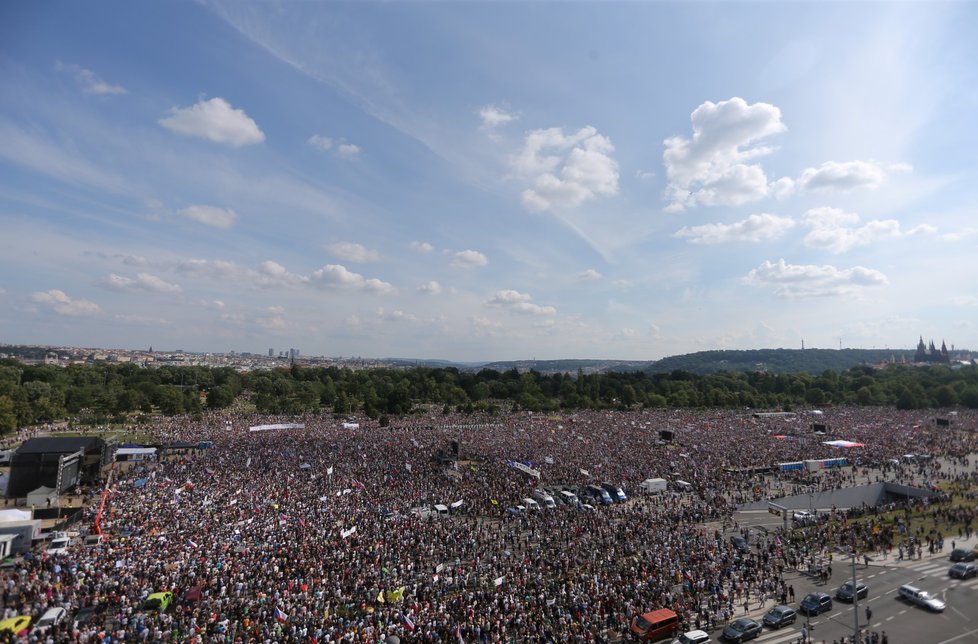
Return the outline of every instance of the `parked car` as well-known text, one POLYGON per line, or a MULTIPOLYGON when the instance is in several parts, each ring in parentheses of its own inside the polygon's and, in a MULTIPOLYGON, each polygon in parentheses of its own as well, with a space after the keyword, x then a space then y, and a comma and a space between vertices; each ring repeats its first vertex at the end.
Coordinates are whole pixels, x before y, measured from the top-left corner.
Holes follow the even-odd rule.
POLYGON ((20 615, 0 621, 0 635, 18 637, 25 634, 31 621, 30 615, 20 615))
POLYGON ((743 553, 746 553, 750 551, 750 547, 748 541, 744 537, 737 535, 732 535, 730 539, 731 542, 737 550, 743 553))
POLYGON ((962 548, 955 548, 950 555, 950 562, 970 562, 978 558, 978 552, 975 550, 970 550, 962 548))
POLYGON ((65 619, 67 612, 65 608, 58 606, 48 609, 37 622, 36 625, 42 632, 45 632, 53 626, 60 623, 65 619))
POLYGON ((711 641, 708 633, 701 630, 694 630, 684 633, 670 643, 673 644, 703 644, 711 641))
POLYGON ((898 590, 898 596, 916 605, 935 612, 943 612, 946 606, 945 602, 932 595, 928 592, 910 585, 902 585, 898 590))
POLYGON ((156 610, 163 614, 170 606, 173 600, 173 592, 166 592, 157 592, 149 595, 143 605, 143 610, 156 610))
POLYGON ((951 566, 948 573, 951 578, 966 579, 973 577, 978 576, 978 566, 972 563, 962 562, 958 562, 951 566))
MULTIPOLYGON (((854 587, 852 581, 846 581, 837 591, 835 596, 839 601, 853 602, 854 587)), ((855 594, 858 599, 866 598, 868 594, 868 586, 862 581, 860 580, 855 583, 855 594)))
POLYGON ((90 623, 99 614, 105 609, 100 603, 95 605, 80 608, 76 613, 73 619, 74 623, 80 626, 90 623))
POLYGON ((770 609, 764 616, 762 620, 763 624, 775 628, 780 628, 786 625, 792 624, 796 621, 797 615, 796 611, 791 607, 784 605, 777 605, 770 609))
POLYGON ((762 627, 760 623, 750 618, 743 617, 735 620, 727 625, 723 630, 722 636, 725 640, 738 643, 755 638, 761 633, 762 627))
POLYGON ((800 604, 800 612, 804 613, 811 616, 820 614, 831 610, 833 604, 832 599, 828 594, 821 592, 807 594, 800 604))

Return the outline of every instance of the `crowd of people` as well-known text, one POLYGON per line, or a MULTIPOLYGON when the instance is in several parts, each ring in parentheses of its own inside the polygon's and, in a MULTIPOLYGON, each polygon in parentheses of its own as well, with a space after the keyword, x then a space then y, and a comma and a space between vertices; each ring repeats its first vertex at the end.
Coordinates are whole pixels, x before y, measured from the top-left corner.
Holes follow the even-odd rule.
POLYGON ((208 441, 212 446, 179 456, 116 466, 89 490, 82 528, 93 526, 105 485, 110 489, 99 525, 106 539, 91 547, 75 541, 64 554, 33 553, 2 573, 4 615, 39 615, 52 606, 65 606, 70 616, 86 605, 99 609, 87 624, 70 619, 37 637, 39 641, 376 642, 391 638, 422 642, 599 642, 626 635, 633 616, 664 606, 678 612, 684 629, 715 626, 747 612, 753 604, 794 594, 783 579, 787 568, 804 566, 805 554, 845 539, 861 541, 867 550, 884 548, 893 528, 874 531, 872 523, 827 518, 783 541, 771 538, 743 552, 732 544, 734 507, 794 489, 797 473, 779 471, 778 463, 847 456, 851 465, 817 474, 820 487, 850 486, 865 468, 881 466, 884 477, 910 484, 950 477, 970 491, 973 481, 935 460, 908 465, 899 459, 910 451, 964 466, 978 448, 978 416, 962 412, 951 427, 935 427, 933 412, 874 409, 829 409, 815 419, 828 433, 813 433, 811 416, 757 418, 746 412, 669 410, 477 416, 442 414, 393 420, 386 428, 368 420, 312 416, 296 418, 215 415, 196 422, 187 418, 158 420, 151 429, 153 444, 208 441), (565 505, 543 512, 508 511, 540 485, 583 484, 612 481, 633 497, 627 502, 599 508, 565 505), (654 477, 690 482, 690 490, 640 495, 639 482, 654 477), (173 605, 165 611, 144 609, 145 598, 156 592, 173 592, 173 605), (863 444, 843 452, 824 443, 835 437, 863 444), (297 423, 303 427, 251 431, 252 426, 297 423), (427 512, 435 503, 451 508, 449 516, 427 512))

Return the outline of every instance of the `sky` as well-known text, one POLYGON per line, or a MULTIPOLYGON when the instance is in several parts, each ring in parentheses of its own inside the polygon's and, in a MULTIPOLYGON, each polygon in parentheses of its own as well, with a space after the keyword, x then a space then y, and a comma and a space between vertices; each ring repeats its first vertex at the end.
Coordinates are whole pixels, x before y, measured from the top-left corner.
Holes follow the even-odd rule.
POLYGON ((464 361, 579 358, 649 360, 702 350, 776 348, 914 348, 919 339, 978 350, 978 38, 978 3, 349 2, 28 2, 0 2, 0 343, 223 352, 300 349, 302 355, 422 358, 464 361))

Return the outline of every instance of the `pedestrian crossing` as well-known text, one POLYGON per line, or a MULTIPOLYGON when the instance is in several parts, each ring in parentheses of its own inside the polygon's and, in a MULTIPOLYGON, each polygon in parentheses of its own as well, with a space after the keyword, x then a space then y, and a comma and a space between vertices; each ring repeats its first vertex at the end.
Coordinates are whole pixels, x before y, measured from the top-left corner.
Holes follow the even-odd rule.
POLYGON ((797 628, 783 628, 778 630, 766 632, 752 641, 761 642, 765 644, 780 644, 786 642, 795 642, 801 637, 801 630, 797 628))
POLYGON ((978 588, 978 578, 974 578, 966 580, 951 579, 948 575, 950 564, 945 561, 922 561, 906 567, 906 568, 927 577, 942 577, 946 579, 950 582, 949 588, 961 587, 971 589, 978 588))

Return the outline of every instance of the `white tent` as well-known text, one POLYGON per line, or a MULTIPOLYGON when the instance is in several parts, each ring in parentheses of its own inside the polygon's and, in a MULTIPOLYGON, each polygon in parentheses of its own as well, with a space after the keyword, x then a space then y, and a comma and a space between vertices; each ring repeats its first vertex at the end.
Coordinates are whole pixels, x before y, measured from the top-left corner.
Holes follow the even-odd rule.
POLYGON ((156 458, 157 448, 153 447, 123 447, 117 449, 115 453, 115 459, 118 461, 139 461, 156 458))
POLYGON ((0 523, 9 522, 15 522, 29 520, 32 518, 32 513, 29 511, 15 509, 11 508, 12 509, 6 509, 0 510, 0 523))
POLYGON ((57 491, 50 487, 42 486, 28 493, 26 500, 26 505, 42 508, 56 504, 58 497, 57 491))

